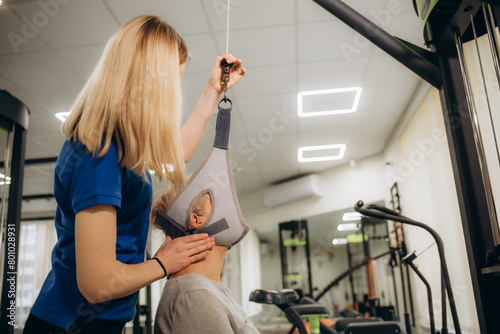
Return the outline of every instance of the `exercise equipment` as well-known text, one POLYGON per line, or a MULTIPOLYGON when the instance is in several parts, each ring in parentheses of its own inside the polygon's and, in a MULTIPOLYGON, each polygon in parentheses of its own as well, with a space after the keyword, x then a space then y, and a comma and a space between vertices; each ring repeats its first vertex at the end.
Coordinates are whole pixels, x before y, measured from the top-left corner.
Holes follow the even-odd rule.
MULTIPOLYGON (((400 269, 401 283, 404 318, 405 328, 408 334, 412 334, 412 326, 415 327, 413 301, 410 276, 408 267, 407 265, 405 271, 401 265, 400 269), (407 312, 409 307, 410 313, 407 312)), ((404 228, 402 224, 398 222, 393 222, 393 233, 395 245, 398 251, 394 254, 395 256, 394 261, 396 265, 401 264, 403 258, 408 254, 407 251, 404 230, 404 228)), ((391 194, 391 199, 392 209, 397 212, 401 212, 399 191, 397 183, 394 183, 390 190, 391 194)))
POLYGON ((312 278, 310 257, 308 225, 306 220, 279 223, 279 235, 281 262, 282 278, 283 288, 295 289, 296 290, 300 289, 305 296, 312 296, 312 278))
POLYGON ((397 322, 385 322, 380 318, 367 318, 359 317, 345 318, 336 322, 334 326, 330 327, 321 322, 320 319, 328 316, 328 309, 311 298, 307 297, 300 298, 296 291, 291 289, 273 290, 265 290, 259 289, 253 291, 250 295, 249 300, 254 302, 268 304, 274 304, 283 311, 293 326, 288 334, 293 334, 296 327, 300 334, 337 334, 341 333, 348 334, 363 334, 367 333, 374 334, 398 334, 403 333, 397 322), (309 323, 309 333, 304 322, 306 319, 309 323))
POLYGON ((412 268, 413 270, 422 281, 426 287, 428 299, 429 316, 430 326, 430 330, 431 334, 435 334, 436 333, 435 328, 434 318, 434 314, 432 298, 432 293, 430 285, 423 275, 413 263, 413 261, 416 257, 415 252, 413 252, 402 259, 402 262, 406 264, 407 266, 412 268))
POLYGON ((10 334, 14 332, 16 305, 16 295, 17 271, 20 227, 25 154, 29 116, 29 110, 23 103, 6 91, 0 89, 0 131, 6 134, 3 169, 0 179, 2 194, 1 193, 0 224, 1 265, 2 278, 1 282, 0 333, 10 334))
POLYGON ((476 35, 487 34, 496 76, 500 83, 500 59, 499 52, 500 44, 494 28, 500 19, 500 2, 496 0, 413 0, 416 13, 423 22, 424 40, 430 51, 414 45, 391 35, 340 0, 313 0, 319 5, 411 70, 440 91, 441 101, 461 215, 462 224, 470 268, 478 320, 481 333, 492 334, 500 333, 500 322, 498 321, 500 293, 500 228, 495 209, 491 184, 483 148, 466 67, 464 63, 462 42, 474 39, 470 20, 483 21, 486 27, 478 30, 476 35))
POLYGON ((366 216, 381 219, 390 220, 419 227, 424 229, 431 234, 435 241, 437 246, 440 260, 440 265, 442 280, 442 294, 441 298, 442 308, 442 334, 448 333, 447 323, 446 296, 448 299, 456 333, 460 334, 461 332, 459 320, 454 298, 449 274, 444 253, 444 246, 442 240, 435 230, 420 222, 415 221, 387 208, 373 204, 365 207, 363 201, 358 201, 354 208, 356 211, 366 216))
POLYGON ((249 300, 257 303, 268 304, 274 304, 283 311, 291 323, 297 326, 300 334, 308 334, 308 332, 303 321, 302 320, 301 315, 310 318, 315 324, 311 326, 311 334, 319 334, 319 318, 322 316, 328 316, 328 310, 326 307, 313 304, 307 305, 295 305, 291 304, 301 299, 298 294, 294 289, 270 290, 265 290, 259 289, 251 292, 249 300))

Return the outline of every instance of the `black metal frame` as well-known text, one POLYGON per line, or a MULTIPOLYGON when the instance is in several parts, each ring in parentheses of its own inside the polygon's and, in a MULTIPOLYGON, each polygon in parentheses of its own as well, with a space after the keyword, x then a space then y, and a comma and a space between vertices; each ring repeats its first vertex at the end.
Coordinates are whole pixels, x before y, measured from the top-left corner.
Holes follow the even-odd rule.
POLYGON ((365 207, 363 201, 358 201, 354 207, 356 211, 366 216, 372 217, 380 219, 390 220, 419 227, 424 229, 431 234, 434 239, 437 246, 439 255, 442 280, 442 290, 441 288, 442 296, 442 329, 441 333, 444 334, 448 333, 447 324, 446 298, 448 298, 456 334, 460 334, 461 330, 452 287, 445 256, 444 247, 442 240, 435 230, 422 223, 401 215, 398 213, 381 206, 372 204, 365 207))
MULTIPOLYGON (((480 0, 456 0, 451 8, 441 17, 430 19, 426 24, 426 34, 429 38, 427 42, 432 52, 418 48, 390 35, 340 0, 314 0, 314 1, 400 62, 435 87, 440 90, 441 100, 458 198, 476 305, 477 314, 481 333, 500 333, 500 323, 497 318, 500 313, 500 301, 499 276, 492 274, 483 274, 490 272, 498 272, 498 266, 489 267, 485 257, 492 252, 500 253, 493 236, 491 219, 488 213, 487 195, 481 172, 479 155, 474 141, 474 134, 470 112, 466 98, 466 91, 458 58, 454 35, 456 30, 461 36, 466 32, 470 24, 470 16, 474 16, 481 8, 482 4, 480 0)), ((496 16, 500 20, 500 10, 498 1, 489 1, 496 16)))
POLYGON ((9 187, 9 199, 7 209, 7 217, 6 221, 7 227, 6 233, 3 234, 5 240, 3 252, 3 260, 4 266, 2 274, 2 288, 0 310, 0 333, 10 334, 14 333, 14 325, 9 324, 13 319, 7 311, 11 304, 16 302, 18 254, 21 216, 22 192, 24 173, 24 166, 27 130, 28 126, 29 110, 23 103, 5 91, 0 90, 0 117, 3 122, 11 124, 14 136, 12 148, 11 169, 11 183, 9 187), (14 238, 13 249, 9 247, 9 242, 8 237, 14 238), (10 282, 13 282, 15 289, 12 291, 10 282), (13 278, 13 280, 7 281, 8 278, 13 278))
POLYGON ((285 266, 287 247, 283 245, 282 230, 295 230, 299 228, 304 229, 306 236, 306 243, 305 247, 307 263, 308 275, 308 286, 309 292, 304 294, 312 298, 313 289, 312 288, 312 278, 310 258, 309 240, 309 236, 307 222, 306 220, 296 221, 284 222, 279 224, 279 230, 280 252, 281 258, 282 276, 282 280, 283 288, 287 288, 285 282, 286 266, 285 266))
POLYGON ((431 286, 425 278, 423 274, 419 271, 417 267, 412 261, 416 258, 415 251, 402 259, 403 263, 412 268, 413 270, 421 280, 426 287, 428 298, 429 317, 430 325, 430 330, 431 334, 436 334, 434 318, 433 300, 431 286))
MULTIPOLYGON (((415 321, 413 297, 410 276, 408 266, 405 268, 401 265, 402 259, 407 255, 407 251, 403 225, 395 222, 393 225, 394 227, 394 232, 396 247, 398 251, 395 255, 396 261, 400 268, 401 286, 402 289, 404 318, 405 328, 408 334, 412 334, 412 327, 415 327, 415 321), (410 313, 408 313, 408 303, 409 305, 410 313), (399 241, 401 236, 401 242, 399 241)), ((397 212, 401 212, 399 189, 397 183, 394 183, 390 190, 391 196, 391 204, 393 209, 397 212)))

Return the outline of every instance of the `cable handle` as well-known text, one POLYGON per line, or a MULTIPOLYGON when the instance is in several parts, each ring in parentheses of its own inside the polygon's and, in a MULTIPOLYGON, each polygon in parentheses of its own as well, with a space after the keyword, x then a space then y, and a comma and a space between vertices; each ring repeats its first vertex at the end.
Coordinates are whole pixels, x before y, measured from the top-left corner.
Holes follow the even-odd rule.
POLYGON ((224 96, 222 101, 226 102, 230 102, 232 107, 232 103, 227 97, 227 85, 230 80, 230 72, 231 68, 233 65, 233 63, 228 63, 224 57, 219 65, 222 67, 222 73, 221 80, 224 84, 224 96))

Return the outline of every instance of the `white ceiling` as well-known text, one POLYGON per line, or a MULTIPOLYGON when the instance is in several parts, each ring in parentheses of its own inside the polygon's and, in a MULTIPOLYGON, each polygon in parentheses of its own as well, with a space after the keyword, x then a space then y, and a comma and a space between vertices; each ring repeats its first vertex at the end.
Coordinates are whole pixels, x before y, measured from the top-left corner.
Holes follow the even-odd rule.
MULTIPOLYGON (((320 171, 381 152, 416 88, 419 78, 376 47, 358 37, 354 31, 310 0, 233 0, 230 21, 229 52, 242 59, 248 72, 245 78, 227 93, 234 103, 231 139, 233 164, 237 189, 240 195, 289 178, 320 171), (348 87, 363 87, 358 111, 348 114, 301 118, 297 117, 297 93, 301 91, 348 87), (300 163, 296 160, 298 146, 338 144, 347 144, 344 159, 330 162, 300 163), (349 46, 357 49, 349 57, 341 49, 349 46)), ((8 91, 26 104, 31 112, 26 155, 26 159, 56 157, 64 139, 60 131, 60 122, 53 114, 66 111, 92 70, 106 42, 117 29, 131 18, 143 14, 157 14, 174 26, 187 42, 192 58, 183 77, 186 119, 204 87, 214 58, 225 52, 226 36, 226 0, 10 0, 4 0, 0 8, 0 88, 8 91), (15 34, 24 41, 13 46, 9 38, 15 34)), ((373 20, 377 17, 380 25, 392 34, 418 45, 422 45, 421 29, 410 0, 345 0, 348 4, 373 20)), ((52 192, 53 164, 26 166, 24 195, 48 194, 52 192)), ((187 168, 192 172, 202 160, 212 142, 215 125, 213 121, 198 152, 187 168)), ((43 200, 25 204, 23 212, 52 210, 53 202, 43 200)))

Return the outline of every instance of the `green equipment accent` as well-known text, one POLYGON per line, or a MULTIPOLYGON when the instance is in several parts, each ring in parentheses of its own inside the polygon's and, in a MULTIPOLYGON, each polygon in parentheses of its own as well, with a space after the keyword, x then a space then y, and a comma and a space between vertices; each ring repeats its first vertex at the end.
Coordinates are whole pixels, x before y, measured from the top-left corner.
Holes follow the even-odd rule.
POLYGON ((302 279, 302 275, 299 273, 290 273, 292 274, 287 274, 283 276, 284 281, 288 283, 296 283, 301 281, 302 279))
POLYGON ((287 247, 291 247, 304 246, 308 243, 307 242, 305 238, 300 238, 296 237, 294 238, 288 238, 283 240, 283 245, 287 247))
POLYGON ((359 233, 355 233, 357 234, 350 234, 346 236, 347 242, 350 243, 362 243, 363 241, 363 235, 364 237, 364 241, 368 241, 369 237, 367 234, 359 233))
POLYGON ((423 31, 423 33, 424 39, 426 43, 429 42, 428 33, 427 34, 426 24, 432 11, 439 0, 414 0, 415 9, 417 10, 418 17, 420 18, 423 31))
POLYGON ((320 318, 326 318, 330 315, 326 314, 302 314, 301 317, 309 321, 310 334, 320 334, 320 318))

